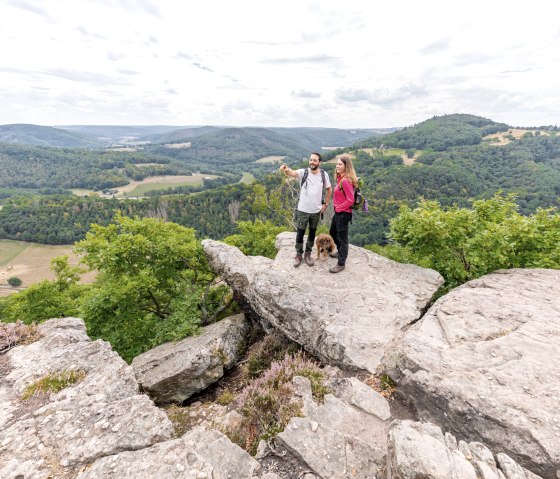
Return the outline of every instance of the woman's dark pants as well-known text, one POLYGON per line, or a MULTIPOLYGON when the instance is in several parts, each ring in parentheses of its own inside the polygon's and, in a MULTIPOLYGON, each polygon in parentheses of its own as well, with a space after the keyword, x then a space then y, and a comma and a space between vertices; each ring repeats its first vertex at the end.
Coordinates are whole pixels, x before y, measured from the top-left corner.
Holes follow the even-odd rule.
POLYGON ((335 213, 332 220, 329 232, 337 247, 339 255, 338 258, 338 264, 344 267, 348 254, 349 245, 348 240, 348 236, 349 224, 352 219, 352 213, 344 212, 335 213))

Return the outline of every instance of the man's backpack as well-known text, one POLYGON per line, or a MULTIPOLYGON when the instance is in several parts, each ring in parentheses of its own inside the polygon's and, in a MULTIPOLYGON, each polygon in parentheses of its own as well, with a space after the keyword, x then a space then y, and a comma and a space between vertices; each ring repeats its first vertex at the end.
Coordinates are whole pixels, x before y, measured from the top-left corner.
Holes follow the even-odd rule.
MULTIPOLYGON (((307 180, 309 173, 309 168, 305 168, 300 185, 302 189, 304 185, 307 180)), ((325 185, 326 180, 325 179, 325 171, 322 169, 320 169, 322 180, 323 186, 323 190, 326 186, 325 185)))
MULTIPOLYGON (((361 187, 363 187, 363 181, 361 177, 358 177, 358 186, 354 186, 354 204, 352 205, 352 209, 358 211, 356 210, 362 209, 362 211, 367 212, 368 210, 367 200, 363 198, 361 191, 361 187)), ((339 182, 339 187, 342 192, 346 197, 346 194, 342 186, 342 181, 339 182)))

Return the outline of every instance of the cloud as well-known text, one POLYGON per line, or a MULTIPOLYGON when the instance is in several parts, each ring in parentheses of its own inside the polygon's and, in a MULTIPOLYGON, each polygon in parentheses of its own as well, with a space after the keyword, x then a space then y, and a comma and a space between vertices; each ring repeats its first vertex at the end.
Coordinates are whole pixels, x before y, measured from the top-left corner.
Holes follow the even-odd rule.
POLYGON ((127 56, 121 53, 112 52, 108 52, 106 55, 109 60, 114 61, 119 61, 126 57, 127 56))
POLYGON ((180 59, 193 60, 198 58, 196 55, 180 52, 175 55, 175 58, 180 59))
POLYGON ((294 97, 299 98, 319 98, 323 95, 319 92, 315 92, 307 90, 301 89, 300 90, 296 90, 292 91, 291 95, 294 97))
POLYGON ((28 2, 24 0, 13 0, 9 2, 14 7, 29 11, 44 17, 49 17, 49 13, 44 9, 40 7, 35 4, 28 2))
POLYGON ((165 92, 171 94, 176 95, 180 94, 177 91, 172 88, 169 88, 165 90, 165 92))
POLYGON ((485 53, 466 53, 456 57, 453 63, 454 66, 467 66, 475 64, 484 64, 492 62, 496 59, 495 58, 485 53))
POLYGON ((425 54, 429 54, 448 49, 451 45, 452 41, 450 37, 444 37, 439 40, 428 45, 419 50, 420 53, 425 54))
POLYGON ((204 71, 213 72, 214 72, 213 70, 197 62, 193 62, 192 65, 204 71))
POLYGON ((338 61, 340 58, 327 55, 311 55, 313 56, 301 57, 296 57, 274 58, 264 59, 260 61, 263 63, 273 64, 277 65, 296 64, 315 64, 330 63, 334 61, 338 61))
POLYGON ((415 97, 425 96, 428 93, 426 87, 409 83, 393 90, 387 89, 381 89, 371 90, 363 89, 343 88, 336 91, 335 96, 337 100, 347 103, 356 103, 363 102, 383 107, 389 107, 415 97))
POLYGON ((96 72, 86 71, 75 71, 58 68, 58 69, 45 70, 41 73, 48 75, 57 77, 76 82, 95 84, 108 84, 127 85, 128 83, 120 81, 102 74, 96 72))
POLYGON ((140 75, 141 73, 141 72, 133 70, 123 69, 119 69, 121 70, 117 70, 117 73, 125 75, 140 75))
POLYGON ((83 26, 79 26, 75 28, 78 32, 85 36, 92 37, 102 40, 108 40, 108 38, 97 33, 93 33, 88 30, 84 27, 83 26))
POLYGON ((161 17, 160 11, 155 4, 148 0, 97 0, 97 3, 102 3, 111 8, 113 8, 116 6, 120 6, 123 10, 132 11, 141 11, 153 16, 161 17))

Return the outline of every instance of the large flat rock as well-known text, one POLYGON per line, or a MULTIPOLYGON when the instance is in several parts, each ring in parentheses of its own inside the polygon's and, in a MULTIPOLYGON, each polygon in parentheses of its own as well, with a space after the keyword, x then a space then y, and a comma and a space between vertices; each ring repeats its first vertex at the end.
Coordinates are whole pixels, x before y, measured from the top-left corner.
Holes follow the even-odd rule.
POLYGON ((347 369, 357 369, 375 372, 383 356, 390 350, 394 341, 402 335, 402 329, 418 319, 443 280, 438 272, 413 265, 405 265, 389 260, 364 249, 351 246, 345 270, 337 274, 328 273, 328 269, 337 260, 316 261, 313 267, 302 264, 297 270, 293 265, 295 234, 282 232, 277 238, 278 253, 275 260, 259 257, 247 257, 236 248, 221 242, 210 240, 203 241, 204 249, 214 269, 255 311, 261 318, 326 362, 347 369))
POLYGON ((394 357, 397 368, 392 370, 403 374, 398 390, 414 403, 422 419, 430 421, 468 441, 480 441, 496 452, 503 452, 534 473, 546 478, 560 478, 560 271, 539 269, 497 271, 465 284, 439 299, 421 320, 410 328, 403 338, 401 346, 394 357))

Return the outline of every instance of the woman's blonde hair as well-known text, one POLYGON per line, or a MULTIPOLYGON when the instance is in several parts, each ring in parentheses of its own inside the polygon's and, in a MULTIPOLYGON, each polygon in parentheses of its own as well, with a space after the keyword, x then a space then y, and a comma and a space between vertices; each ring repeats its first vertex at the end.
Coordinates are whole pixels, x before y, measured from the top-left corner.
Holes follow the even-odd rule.
POLYGON ((345 167, 345 175, 348 180, 352 183, 354 187, 358 186, 358 179, 351 158, 345 155, 338 158, 344 163, 345 167))

